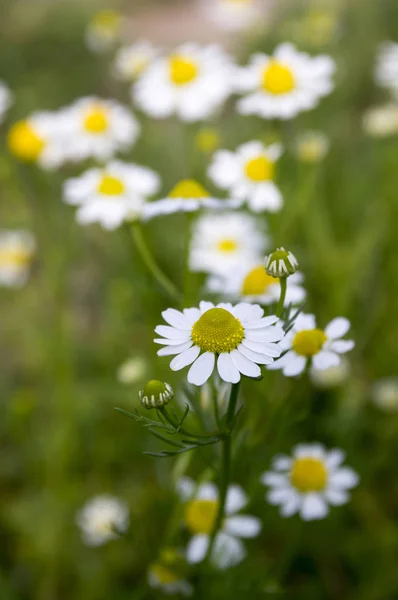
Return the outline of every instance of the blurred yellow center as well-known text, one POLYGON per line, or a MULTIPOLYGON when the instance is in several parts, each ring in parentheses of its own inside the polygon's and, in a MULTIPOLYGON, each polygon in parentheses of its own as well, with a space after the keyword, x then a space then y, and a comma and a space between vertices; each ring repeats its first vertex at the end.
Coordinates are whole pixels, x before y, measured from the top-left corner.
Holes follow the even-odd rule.
POLYGON ((224 253, 230 253, 235 252, 238 248, 238 243, 233 239, 225 239, 223 240, 222 240, 218 243, 217 248, 218 250, 224 253))
POLYGON ((120 22, 120 15, 117 11, 109 10, 104 10, 97 13, 93 19, 92 23, 96 27, 100 29, 110 31, 114 31, 117 29, 120 22))
POLYGON ((191 82, 197 78, 199 70, 197 65, 191 60, 181 55, 174 55, 169 58, 169 75, 171 80, 175 85, 179 85, 183 86, 191 82))
POLYGON ((294 89, 296 84, 294 75, 288 66, 276 60, 271 60, 263 72, 262 79, 262 86, 264 90, 276 95, 288 93, 294 89))
POLYGON ((222 308, 211 308, 200 317, 193 325, 191 336, 194 344, 200 347, 202 351, 217 353, 230 352, 239 346, 244 338, 244 329, 240 321, 236 318, 228 311, 222 308))
POLYGON ((12 126, 8 133, 8 146, 11 152, 20 159, 27 161, 35 161, 39 156, 45 146, 45 141, 41 138, 28 121, 19 121, 12 126))
POLYGON ((294 461, 290 475, 292 484, 295 488, 304 493, 320 491, 325 488, 327 481, 328 473, 325 466, 321 460, 314 458, 301 458, 294 461))
POLYGON ((160 563, 155 563, 151 566, 150 570, 153 575, 157 580, 160 584, 165 585, 171 584, 176 582, 180 580, 181 578, 169 568, 160 563))
POLYGON ((204 152, 212 152, 217 149, 220 145, 220 136, 216 129, 208 128, 202 128, 197 134, 195 139, 198 149, 204 152))
POLYGON ((316 328, 311 330, 303 330, 298 332, 295 336, 293 340, 293 349, 297 354, 308 357, 312 356, 316 354, 320 351, 327 339, 327 337, 323 330, 322 330, 316 328))
POLYGON ((175 187, 172 189, 168 195, 169 198, 199 198, 208 197, 209 195, 205 188, 196 181, 192 179, 185 179, 177 183, 175 187))
POLYGON ((30 258, 30 254, 21 249, 21 250, 0 250, 0 268, 9 266, 16 267, 23 267, 29 262, 30 258))
POLYGON ((193 500, 188 503, 185 510, 185 523, 190 532, 194 534, 209 534, 212 532, 218 510, 219 503, 215 500, 196 499, 198 500, 193 500))
POLYGON ((98 193, 109 196, 115 196, 122 195, 125 190, 125 186, 123 182, 119 179, 110 175, 105 174, 102 178, 98 186, 98 193))
POLYGON ((264 294, 270 285, 276 285, 276 279, 268 275, 265 270, 264 266, 258 266, 249 272, 245 278, 242 287, 242 295, 251 295, 255 296, 264 294))
POLYGON ((247 177, 253 181, 257 182, 269 180, 273 178, 274 172, 274 163, 265 156, 260 156, 247 162, 245 166, 245 172, 247 177))
POLYGON ((86 113, 84 120, 84 129, 90 133, 99 134, 105 132, 109 126, 109 121, 108 114, 106 109, 101 107, 94 107, 86 113))

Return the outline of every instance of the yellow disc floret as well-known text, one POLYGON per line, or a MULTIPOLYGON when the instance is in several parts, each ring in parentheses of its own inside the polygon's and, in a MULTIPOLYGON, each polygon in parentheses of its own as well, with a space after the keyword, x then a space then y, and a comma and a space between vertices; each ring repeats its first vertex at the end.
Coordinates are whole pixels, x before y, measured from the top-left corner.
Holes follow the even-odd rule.
POLYGON ((292 484, 295 488, 304 493, 322 491, 325 487, 327 482, 328 474, 327 470, 323 462, 319 459, 307 457, 309 458, 300 458, 294 461, 290 475, 292 484))
POLYGON ((315 328, 316 329, 298 331, 295 336, 293 340, 293 350, 298 354, 303 356, 310 357, 318 353, 322 348, 327 339, 327 337, 323 330, 315 328))
POLYGON ((263 89, 272 94, 279 95, 289 93, 296 87, 295 77, 290 67, 276 60, 271 60, 264 70, 262 76, 262 85, 263 89))
POLYGON ((241 293, 245 296, 256 296, 263 295, 267 290, 270 285, 274 285, 277 283, 275 279, 267 274, 263 265, 253 268, 249 273, 248 273, 243 282, 241 293))
POLYGON ((20 159, 26 161, 34 161, 38 158, 45 146, 45 141, 37 132, 29 121, 19 121, 12 126, 8 133, 7 141, 10 152, 20 159))
POLYGON ((95 134, 99 134, 103 133, 107 130, 109 126, 109 122, 108 113, 105 107, 98 106, 94 106, 86 112, 83 123, 84 129, 90 133, 95 134))
POLYGON ((29 262, 31 257, 31 254, 23 250, 5 250, 7 249, 1 250, 0 248, 0 267, 7 267, 9 266, 17 268, 26 266, 29 262))
POLYGON ((221 252, 229 254, 230 253, 234 252, 238 249, 238 245, 237 241, 231 238, 225 238, 227 239, 220 240, 217 245, 217 249, 221 252))
POLYGON ((274 163, 270 159, 265 156, 259 156, 259 157, 252 159, 246 163, 245 168, 245 173, 247 177, 253 181, 258 182, 269 180, 273 179, 274 173, 274 163))
POLYGON ((170 79, 175 85, 182 86, 192 82, 197 78, 199 70, 197 65, 192 60, 181 55, 172 55, 169 59, 169 75, 170 79))
POLYGON ((91 23, 95 28, 106 31, 112 32, 117 30, 120 24, 121 18, 120 14, 116 11, 107 9, 100 11, 95 15, 91 23))
POLYGON ((190 532, 194 534, 209 534, 212 532, 216 517, 217 517, 219 502, 216 500, 196 499, 189 502, 185 509, 185 523, 190 532))
POLYGON ((207 311, 194 323, 191 336, 194 343, 204 351, 216 353, 230 352, 238 347, 244 338, 244 329, 240 321, 231 314, 228 310, 221 308, 212 308, 207 311))
POLYGON ((117 196, 122 195, 125 191, 125 186, 123 182, 119 178, 106 174, 105 174, 100 181, 97 188, 99 193, 103 195, 110 196, 117 196))
POLYGON ((199 199, 201 198, 208 197, 209 195, 205 188, 196 181, 192 179, 184 179, 175 185, 173 189, 169 192, 168 197, 171 198, 195 198, 199 199))

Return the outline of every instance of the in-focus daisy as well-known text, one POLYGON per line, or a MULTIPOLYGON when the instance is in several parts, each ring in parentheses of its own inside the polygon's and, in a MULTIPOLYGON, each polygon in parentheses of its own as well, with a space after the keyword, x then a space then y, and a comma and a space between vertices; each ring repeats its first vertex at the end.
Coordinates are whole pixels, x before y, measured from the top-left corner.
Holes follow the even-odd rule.
POLYGON ((316 131, 305 131, 295 139, 295 152, 298 160, 304 163, 317 163, 323 160, 329 151, 330 143, 329 139, 324 133, 316 131))
POLYGON ((85 34, 85 40, 88 48, 93 52, 99 53, 109 51, 119 39, 123 20, 121 16, 117 11, 107 9, 99 11, 88 24, 85 34))
POLYGON ((282 208, 283 201, 281 193, 273 181, 275 174, 275 165, 282 152, 280 144, 274 144, 268 147, 258 141, 252 141, 239 146, 235 152, 220 150, 216 152, 208 171, 209 176, 218 187, 228 190, 232 198, 246 201, 250 209, 256 212, 266 211, 275 212, 282 208))
POLYGON ((366 134, 372 137, 377 137, 381 138, 398 134, 398 104, 390 103, 389 104, 381 105, 370 108, 363 114, 362 123, 363 129, 366 134))
POLYGON ((92 157, 101 161, 109 160, 116 152, 127 150, 136 142, 140 129, 139 124, 131 112, 123 106, 112 100, 105 100, 94 97, 86 97, 78 100, 64 111, 63 118, 69 132, 69 146, 68 150, 69 158, 76 161, 92 157))
POLYGON ((0 123, 2 122, 6 113, 8 109, 12 103, 12 95, 8 87, 5 83, 0 80, 0 123))
POLYGON ((398 99, 398 43, 386 41, 379 47, 374 74, 376 83, 390 91, 398 99))
POLYGON ((102 495, 90 499, 77 514, 76 521, 81 530, 83 539, 86 544, 92 546, 97 546, 102 545, 111 540, 115 539, 125 532, 129 525, 129 512, 126 504, 117 498, 106 495, 102 495))
POLYGON ((349 331, 350 323, 346 318, 338 317, 332 320, 324 330, 317 328, 314 315, 301 313, 296 319, 292 328, 281 342, 282 349, 288 352, 267 368, 272 369, 282 369, 285 376, 294 376, 303 372, 309 362, 316 369, 320 370, 339 365, 341 361, 340 355, 353 349, 354 341, 340 339, 349 331))
POLYGON ((204 215, 196 222, 192 237, 189 260, 191 271, 198 271, 223 274, 230 271, 238 266, 257 259, 259 255, 263 254, 270 240, 260 228, 260 224, 252 217, 243 213, 231 212, 232 213, 204 215))
POLYGON ((224 102, 232 91, 232 72, 234 68, 230 57, 217 45, 203 47, 190 43, 181 46, 168 56, 156 59, 138 80, 133 89, 133 95, 137 104, 145 113, 154 118, 164 118, 175 114, 184 121, 198 121, 206 118, 215 112, 224 102))
POLYGON ((193 587, 185 578, 185 573, 186 569, 184 556, 179 552, 172 548, 166 548, 161 552, 158 560, 150 565, 148 572, 148 583, 152 588, 159 589, 168 595, 180 594, 184 596, 191 596, 193 592, 193 587))
POLYGON ((161 337, 153 340, 164 347, 157 352, 159 356, 176 355, 169 365, 172 370, 177 371, 191 365, 188 374, 188 382, 201 387, 216 370, 223 381, 235 383, 241 380, 241 375, 256 378, 262 374, 259 365, 270 365, 281 353, 281 347, 276 343, 283 339, 284 331, 278 323, 278 319, 275 315, 264 317, 264 310, 257 304, 240 303, 234 306, 228 303, 214 304, 210 302, 201 301, 199 308, 188 308, 181 312, 173 309, 166 310, 161 314, 168 325, 159 325, 154 330, 161 337))
POLYGON ((179 212, 195 212, 203 208, 222 209, 236 207, 239 203, 232 200, 224 200, 211 197, 205 188, 195 180, 191 179, 185 179, 178 182, 165 198, 149 203, 144 207, 143 216, 143 220, 148 220, 154 217, 179 212))
POLYGON ((372 397, 374 402, 378 407, 387 412, 398 412, 398 376, 389 377, 383 378, 375 382, 372 387, 372 397))
POLYGON ((141 217, 142 211, 147 198, 156 193, 159 188, 160 182, 159 176, 151 169, 134 164, 129 164, 118 161, 114 161, 102 168, 91 168, 78 177, 67 180, 64 185, 64 199, 67 203, 79 206, 77 213, 77 220, 82 226, 98 221, 105 229, 114 229, 118 227, 126 220, 133 220, 141 217))
POLYGON ((293 449, 292 457, 285 455, 277 455, 273 460, 272 471, 264 473, 261 479, 262 483, 272 489, 265 495, 269 503, 280 506, 280 512, 283 517, 289 517, 299 512, 302 519, 307 521, 325 518, 329 511, 329 505, 338 506, 347 503, 350 497, 348 491, 357 485, 359 480, 358 476, 351 468, 341 466, 346 454, 340 449, 327 450, 319 443, 314 444, 299 444, 293 449))
MULTIPOLYGON (((241 562, 246 556, 246 551, 241 539, 257 537, 261 530, 261 523, 259 519, 253 516, 237 514, 248 504, 248 499, 242 488, 235 484, 231 484, 228 489, 226 500, 225 517, 221 529, 217 535, 215 541, 210 559, 213 565, 220 569, 226 569, 234 566, 241 562)), ((209 548, 211 535, 219 507, 219 492, 217 486, 212 483, 206 483, 196 486, 191 479, 184 477, 184 493, 183 500, 185 500, 184 518, 185 526, 193 536, 188 544, 186 556, 188 562, 194 564, 201 562, 205 557, 209 548), (190 487, 190 494, 187 493, 190 487)))
POLYGON ((311 57, 305 53, 299 53, 292 44, 285 43, 278 46, 273 55, 257 54, 253 55, 250 63, 247 67, 239 69, 236 79, 236 89, 243 93, 248 93, 245 97, 238 101, 237 107, 239 112, 246 115, 254 114, 267 119, 273 118, 290 119, 303 111, 312 109, 317 105, 321 97, 328 95, 333 89, 332 75, 335 69, 334 61, 328 56, 322 55, 311 57))
POLYGON ((121 47, 116 54, 114 65, 115 74, 119 78, 126 81, 133 81, 139 77, 144 72, 159 53, 158 49, 149 42, 150 41, 142 40, 131 45, 121 47))
MULTIPOLYGON (((223 275, 215 275, 209 278, 207 284, 209 291, 231 298, 242 300, 248 302, 254 302, 263 305, 268 305, 278 301, 280 296, 280 285, 279 280, 267 274, 265 270, 263 260, 259 259, 246 265, 238 266, 233 270, 223 275)), ((291 304, 296 305, 302 302, 305 298, 306 294, 305 290, 302 286, 303 276, 300 272, 296 272, 291 276, 287 278, 287 290, 285 300, 285 305, 291 304)))
POLYGON ((231 31, 238 31, 246 29, 258 24, 262 21, 265 14, 265 6, 263 0, 202 0, 203 12, 206 17, 218 26, 223 29, 231 31))
POLYGON ((29 273, 29 268, 35 248, 35 242, 33 236, 28 231, 18 230, 0 230, 0 285, 8 287, 19 287, 25 284, 29 273))

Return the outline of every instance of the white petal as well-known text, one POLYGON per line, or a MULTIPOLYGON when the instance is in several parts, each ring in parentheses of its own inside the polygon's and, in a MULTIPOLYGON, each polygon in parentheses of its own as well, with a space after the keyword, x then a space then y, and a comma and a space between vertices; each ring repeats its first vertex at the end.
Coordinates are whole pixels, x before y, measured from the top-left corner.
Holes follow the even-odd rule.
POLYGON ((255 321, 246 323, 245 325, 245 329, 255 329, 267 327, 272 325, 279 321, 278 317, 274 316, 267 316, 255 321))
POLYGON ((260 377, 261 373, 261 370, 259 366, 247 358, 237 350, 233 350, 230 355, 235 366, 244 376, 255 378, 260 377))
POLYGON ((220 532, 216 537, 213 552, 212 550, 211 562, 218 568, 223 570, 236 565, 242 561, 245 558, 246 554, 245 548, 240 540, 224 533, 220 532))
POLYGON ((325 501, 320 494, 312 493, 305 495, 302 501, 301 511, 301 515, 303 519, 307 521, 324 518, 328 513, 328 509, 327 505, 325 501))
POLYGON ((240 375, 239 371, 234 364, 229 354, 230 353, 221 353, 218 358, 217 365, 218 372, 222 380, 228 382, 233 383, 237 383, 240 379, 240 375))
POLYGON ((332 342, 329 349, 337 353, 342 354, 348 352, 354 348, 355 344, 353 340, 337 340, 332 342))
POLYGON ((349 489, 355 487, 359 481, 359 477, 356 472, 352 469, 348 467, 344 467, 339 469, 330 475, 329 481, 329 485, 334 488, 338 488, 349 489))
POLYGON ((301 506, 302 502, 302 498, 299 493, 292 492, 291 496, 288 501, 283 504, 280 509, 281 516, 285 517, 289 517, 298 512, 301 506))
POLYGON ((340 359, 337 354, 326 350, 321 350, 319 353, 313 356, 312 363, 314 368, 319 370, 323 370, 340 364, 340 359))
POLYGON ((277 342, 284 338, 285 334, 284 330, 280 326, 276 325, 264 329, 254 330, 247 330, 245 337, 249 340, 263 342, 277 342))
POLYGON ((218 489, 216 485, 210 482, 200 485, 197 491, 195 496, 197 499, 208 500, 213 500, 217 501, 219 496, 218 489))
POLYGON ((192 347, 193 343, 191 339, 190 341, 183 343, 185 344, 173 345, 169 345, 164 347, 159 350, 158 349, 157 355, 160 356, 167 356, 180 354, 180 353, 185 351, 192 347))
POLYGON ((188 544, 186 554, 187 563, 194 564, 201 562, 205 557, 209 546, 210 540, 208 535, 203 534, 199 534, 192 537, 188 544))
POLYGON ((262 475, 260 479, 263 484, 267 486, 276 487, 285 487, 289 484, 288 476, 281 473, 267 472, 262 475))
POLYGON ((290 470, 292 464, 292 460, 289 456, 282 454, 280 454, 275 456, 272 462, 272 465, 275 470, 280 471, 290 470))
POLYGON ((347 492, 342 490, 328 489, 324 492, 325 497, 329 504, 336 506, 342 505, 348 502, 349 500, 349 496, 347 492))
POLYGON ((259 353, 253 351, 248 348, 242 344, 241 343, 239 347, 238 345, 238 350, 245 356, 252 361, 258 364, 263 364, 267 365, 272 363, 272 358, 265 357, 265 356, 259 353))
POLYGON ((170 308, 161 313, 164 320, 170 325, 179 329, 186 329, 190 330, 191 326, 189 322, 183 313, 174 309, 170 308))
POLYGON ((198 346, 194 346, 186 350, 177 356, 172 360, 170 364, 170 368, 174 371, 178 371, 191 364, 195 361, 198 356, 200 352, 200 348, 198 346))
POLYGON ((239 511, 246 506, 248 502, 248 498, 246 494, 243 489, 239 486, 235 484, 231 484, 228 489, 227 493, 225 510, 227 514, 231 514, 235 513, 239 511))
POLYGON ((325 459, 325 463, 328 469, 334 469, 340 465, 343 461, 345 457, 345 453, 343 450, 339 449, 336 448, 329 451, 328 451, 325 459))
POLYGON ((301 373, 305 370, 306 364, 306 358, 302 356, 295 356, 295 358, 290 361, 284 368, 283 371, 284 375, 289 377, 291 376, 295 376, 301 373))
POLYGON ((224 530, 233 536, 244 538, 252 538, 258 536, 261 530, 262 525, 260 520, 252 516, 233 516, 226 519, 224 525, 224 530))
POLYGON ((280 488, 276 488, 271 490, 266 494, 266 498, 270 504, 275 505, 285 504, 290 501, 295 492, 291 487, 282 487, 280 488))
POLYGON ((159 335, 167 339, 176 339, 186 341, 190 336, 190 329, 188 330, 177 329, 173 327, 160 325, 155 328, 155 332, 159 335))
POLYGON ((350 328, 350 323, 347 318, 341 317, 337 317, 331 321, 325 329, 325 333, 329 339, 337 339, 343 337, 347 333, 350 328))
POLYGON ((177 493, 181 500, 186 501, 193 496, 195 488, 195 484, 193 480, 186 476, 182 476, 184 477, 179 478, 176 484, 176 489, 177 493))
POLYGON ((215 357, 214 353, 206 352, 200 356, 193 364, 190 369, 187 376, 188 382, 194 385, 199 386, 203 385, 209 378, 213 372, 215 361, 215 357))
POLYGON ((207 312, 209 309, 214 308, 214 304, 210 302, 206 301, 201 301, 199 306, 202 313, 207 312))

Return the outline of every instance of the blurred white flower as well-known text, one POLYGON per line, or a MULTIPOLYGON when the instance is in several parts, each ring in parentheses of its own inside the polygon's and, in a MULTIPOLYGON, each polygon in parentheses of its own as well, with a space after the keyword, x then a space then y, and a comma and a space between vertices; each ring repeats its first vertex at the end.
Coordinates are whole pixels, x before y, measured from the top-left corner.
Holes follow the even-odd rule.
POLYGON ((29 273, 29 268, 35 248, 35 241, 33 235, 27 231, 21 230, 0 230, 0 286, 11 287, 20 287, 25 284, 29 273))
POLYGON ((117 77, 126 81, 133 81, 142 75, 142 74, 159 54, 158 50, 151 42, 144 40, 140 40, 128 46, 121 47, 116 54, 114 65, 114 70, 117 77))
POLYGON ((270 365, 281 353, 281 348, 277 343, 285 336, 284 332, 275 315, 264 317, 264 310, 257 304, 240 303, 234 306, 228 303, 214 304, 210 302, 201 301, 198 308, 185 309, 181 312, 170 308, 161 314, 168 325, 157 326, 154 332, 163 337, 154 339, 155 343, 165 346, 157 352, 159 356, 176 355, 169 365, 172 370, 177 371, 191 365, 187 378, 189 383, 198 386, 203 385, 211 376, 215 370, 223 381, 237 383, 241 378, 241 374, 255 379, 261 375, 260 365, 270 365))
POLYGON ((168 595, 173 595, 180 594, 184 596, 191 596, 193 592, 193 587, 184 577, 184 557, 176 550, 172 548, 166 548, 161 552, 158 560, 150 565, 148 571, 148 583, 152 588, 159 589, 164 593, 168 595))
POLYGON ((114 10, 102 10, 95 14, 89 23, 86 29, 85 36, 86 45, 92 52, 99 53, 107 52, 113 47, 120 37, 123 20, 121 14, 114 10))
POLYGON ((232 73, 234 68, 230 57, 217 45, 202 47, 191 43, 179 47, 169 56, 156 59, 133 86, 133 98, 139 107, 152 118, 164 118, 175 114, 184 121, 196 121, 205 119, 214 113, 224 102, 232 92, 232 73))
POLYGON ((398 99, 398 43, 387 41, 380 45, 377 55, 374 76, 377 84, 387 89, 392 93, 394 97, 398 99))
POLYGON ((295 152, 299 161, 306 163, 316 163, 322 161, 328 153, 330 145, 329 139, 323 132, 317 131, 306 131, 296 137, 295 144, 295 152))
MULTIPOLYGON (((216 536, 210 559, 211 563, 217 568, 223 570, 239 564, 246 556, 246 551, 241 539, 257 537, 262 529, 261 521, 253 516, 237 514, 248 504, 249 500, 243 489, 234 483, 228 486, 225 510, 226 514, 220 530, 216 536)), ((185 477, 185 488, 190 487, 190 495, 185 494, 183 498, 185 502, 184 517, 185 526, 193 536, 188 544, 186 556, 188 562, 194 564, 202 562, 206 556, 209 547, 211 535, 217 515, 219 506, 219 492, 217 486, 212 483, 200 484, 197 488, 193 481, 185 477)))
POLYGON ((314 315, 301 313, 296 319, 293 326, 280 343, 283 351, 288 351, 283 356, 267 368, 273 370, 282 369, 285 376, 294 376, 303 372, 309 362, 316 369, 320 370, 339 365, 341 361, 340 355, 352 350, 355 343, 351 340, 344 340, 340 339, 349 331, 350 323, 346 318, 338 317, 332 320, 324 330, 317 328, 314 315))
POLYGON ((372 387, 372 398, 374 402, 378 407, 387 412, 398 412, 398 376, 389 377, 383 378, 375 382, 372 387))
POLYGON ((308 521, 325 518, 329 512, 329 505, 338 506, 347 503, 350 499, 348 491, 359 483, 359 477, 351 468, 341 466, 346 454, 340 449, 327 450, 319 443, 314 444, 299 444, 294 448, 292 457, 280 454, 274 457, 272 465, 272 471, 264 473, 261 478, 262 483, 272 489, 265 495, 269 503, 280 506, 280 512, 283 517, 289 517, 300 512, 301 519, 308 521))
POLYGON ((143 379, 147 369, 147 361, 142 357, 131 357, 121 364, 117 371, 117 380, 121 383, 126 385, 130 385, 140 381, 143 379))
POLYGON ((208 171, 209 176, 217 186, 230 192, 231 197, 247 202, 249 208, 255 212, 269 211, 276 212, 282 208, 283 200, 281 193, 273 181, 275 173, 275 164, 282 152, 280 144, 274 144, 269 147, 258 141, 251 141, 240 146, 233 152, 226 150, 220 150, 215 153, 208 171))
POLYGON ((231 31, 239 31, 247 29, 256 25, 263 21, 266 13, 264 0, 201 0, 202 12, 208 19, 223 29, 231 31))
POLYGON ((117 228, 125 221, 140 218, 147 198, 156 193, 160 185, 159 176, 149 168, 133 164, 129 164, 118 161, 113 161, 101 168, 91 168, 78 177, 67 180, 64 185, 64 200, 69 204, 79 206, 76 217, 78 222, 83 225, 99 222, 105 228, 111 230, 117 228))
POLYGON ((335 64, 331 57, 324 55, 312 57, 305 53, 299 53, 292 44, 286 43, 279 45, 272 56, 259 53, 253 55, 248 66, 237 70, 236 81, 236 90, 247 95, 238 101, 237 108, 240 113, 246 115, 257 115, 266 119, 278 118, 283 119, 291 119, 301 112, 312 109, 317 106, 321 97, 328 95, 334 87, 332 76, 335 70, 335 64))
POLYGON ((76 521, 81 530, 83 539, 86 544, 90 546, 97 546, 105 544, 109 541, 117 538, 127 530, 129 525, 129 513, 127 505, 117 498, 106 495, 101 495, 90 499, 77 514, 76 521))
POLYGON ((0 80, 0 123, 2 122, 6 113, 8 109, 12 103, 12 95, 10 90, 4 82, 0 80))
POLYGON ((232 212, 223 214, 206 214, 199 218, 195 225, 192 236, 189 261, 191 270, 220 274, 226 274, 236 267, 257 259, 259 255, 263 254, 269 243, 269 238, 261 229, 261 224, 253 217, 239 212, 232 212))
POLYGON ((342 356, 338 365, 331 366, 325 369, 319 369, 311 368, 310 373, 310 378, 313 384, 317 387, 327 389, 334 388, 340 386, 346 382, 350 374, 350 363, 342 356))
POLYGON ((366 134, 372 137, 387 137, 391 135, 396 135, 398 132, 398 104, 389 103, 387 104, 376 106, 369 109, 363 114, 362 123, 363 129, 366 134))

